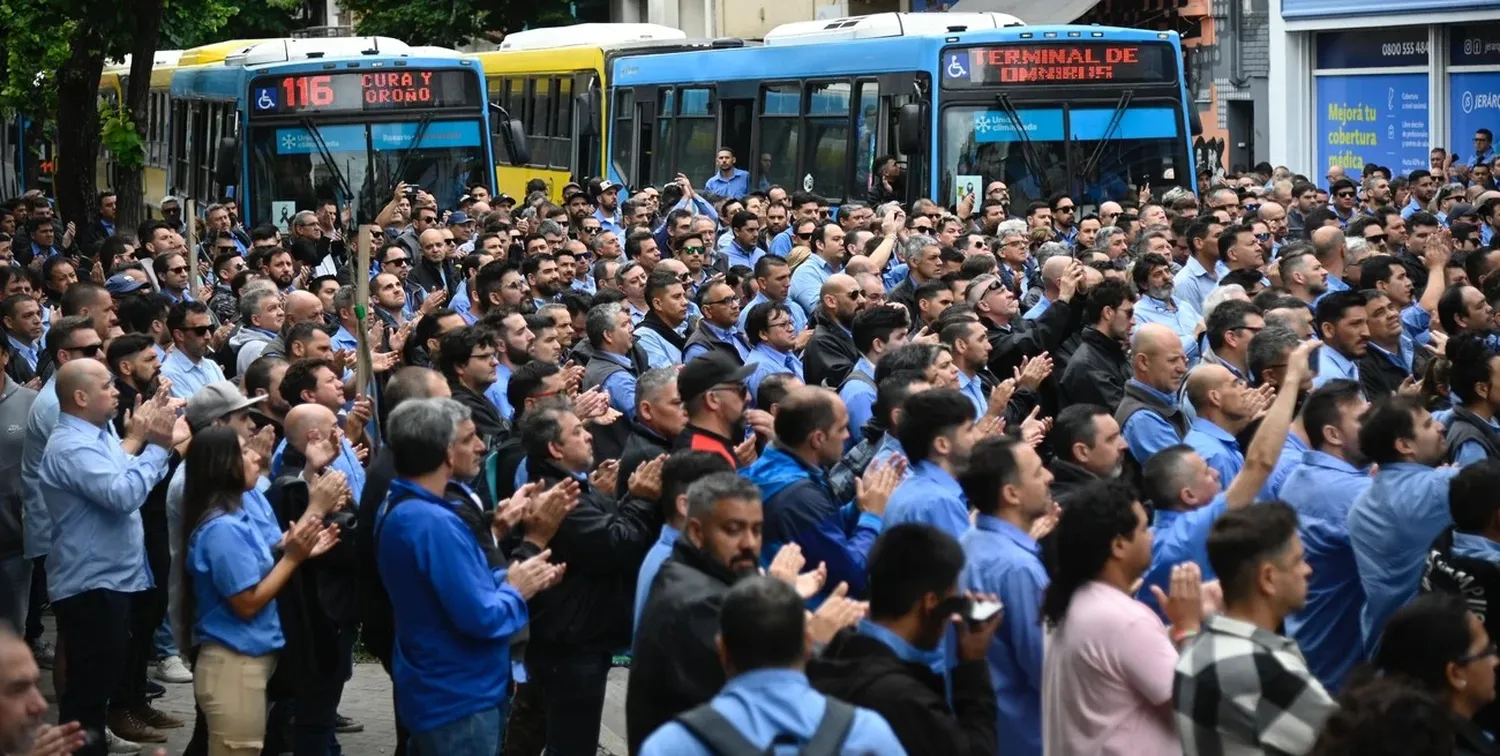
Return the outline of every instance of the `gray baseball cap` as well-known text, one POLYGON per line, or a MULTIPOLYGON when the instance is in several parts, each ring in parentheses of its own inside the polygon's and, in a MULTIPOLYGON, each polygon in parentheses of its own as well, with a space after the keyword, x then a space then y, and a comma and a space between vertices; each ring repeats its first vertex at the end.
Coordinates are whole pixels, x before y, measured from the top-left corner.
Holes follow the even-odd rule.
POLYGON ((198 390, 186 403, 185 414, 190 429, 195 433, 204 429, 220 418, 263 401, 267 397, 246 398, 232 382, 226 380, 211 383, 198 390))

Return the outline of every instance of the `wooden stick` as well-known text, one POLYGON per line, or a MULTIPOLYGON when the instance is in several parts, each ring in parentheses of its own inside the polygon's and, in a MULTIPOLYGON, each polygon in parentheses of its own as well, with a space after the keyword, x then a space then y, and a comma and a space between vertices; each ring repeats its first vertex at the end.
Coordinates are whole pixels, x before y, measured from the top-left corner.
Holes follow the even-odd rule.
POLYGON ((371 315, 369 311, 369 276, 372 242, 372 226, 365 225, 358 229, 356 268, 354 278, 356 293, 355 311, 358 324, 356 335, 357 340, 358 358, 355 378, 357 395, 366 394, 373 375, 373 367, 371 361, 372 349, 376 346, 369 343, 368 331, 371 315))
POLYGON ((185 203, 187 259, 189 271, 186 292, 190 296, 197 297, 197 290, 200 284, 198 242, 196 230, 197 217, 196 212, 196 203, 194 199, 187 199, 185 203))

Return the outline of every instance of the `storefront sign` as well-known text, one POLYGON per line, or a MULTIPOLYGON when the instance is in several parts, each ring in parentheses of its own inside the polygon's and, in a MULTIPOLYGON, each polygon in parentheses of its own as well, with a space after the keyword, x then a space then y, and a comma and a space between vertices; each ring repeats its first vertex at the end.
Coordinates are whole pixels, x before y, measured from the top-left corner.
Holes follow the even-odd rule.
POLYGON ((1316 43, 1316 61, 1318 69, 1334 69, 1415 66, 1427 65, 1428 59, 1428 33, 1426 27, 1399 27, 1401 28, 1367 29, 1318 33, 1316 43))
POLYGON ((1493 133, 1500 132, 1500 72, 1470 72, 1450 74, 1450 86, 1452 109, 1450 115, 1452 127, 1449 149, 1457 154, 1459 162, 1467 162, 1473 154, 1473 135, 1478 128, 1487 128, 1493 133))
POLYGON ((1401 174, 1428 166, 1429 135, 1427 74, 1373 74, 1358 75, 1320 76, 1316 78, 1318 116, 1316 137, 1319 173, 1334 165, 1342 166, 1349 177, 1357 180, 1367 164, 1373 163, 1391 168, 1393 173, 1401 174))

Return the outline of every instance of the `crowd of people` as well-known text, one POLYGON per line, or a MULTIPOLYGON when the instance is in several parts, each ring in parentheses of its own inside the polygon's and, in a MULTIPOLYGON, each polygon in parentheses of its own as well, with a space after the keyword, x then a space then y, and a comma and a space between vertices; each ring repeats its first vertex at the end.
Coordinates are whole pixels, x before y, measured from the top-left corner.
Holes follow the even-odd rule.
POLYGON ((0 471, 0 687, 0 752, 131 753, 192 726, 191 754, 341 754, 337 735, 363 726, 338 712, 357 646, 377 658, 393 680, 396 753, 595 755, 611 668, 628 665, 625 733, 631 753, 1120 754, 1495 754, 1500 515, 1500 199, 1477 135, 1475 155, 1401 175, 1367 164, 1357 182, 1334 167, 1321 180, 1270 167, 1085 208, 1066 194, 1014 208, 1000 180, 956 204, 888 201, 901 176, 891 160, 878 202, 837 202, 776 186, 753 192, 727 149, 703 192, 686 177, 629 191, 607 180, 528 188, 521 200, 475 185, 455 208, 400 184, 370 226, 357 227, 332 199, 276 225, 243 225, 232 197, 189 219, 171 196, 138 229, 117 228, 113 193, 81 230, 36 193, 0 204, 0 471), (193 685, 193 723, 153 707, 165 685, 193 685), (50 667, 62 725, 49 725, 37 684, 50 667), (367 310, 358 284, 360 235, 371 237, 367 310), (55 617, 57 645, 43 641, 45 613, 55 617))

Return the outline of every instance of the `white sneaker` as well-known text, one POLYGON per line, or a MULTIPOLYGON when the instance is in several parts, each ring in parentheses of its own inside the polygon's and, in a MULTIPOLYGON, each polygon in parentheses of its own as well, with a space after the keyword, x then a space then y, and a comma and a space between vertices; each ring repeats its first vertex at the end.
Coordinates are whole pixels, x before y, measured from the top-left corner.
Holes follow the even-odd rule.
POLYGON ((164 658, 152 668, 152 677, 162 682, 174 684, 180 684, 191 683, 194 678, 192 673, 184 664, 179 656, 175 655, 164 658))
POLYGON ((140 744, 125 740, 117 736, 107 728, 105 731, 107 738, 108 752, 112 754, 140 754, 143 748, 140 744))

